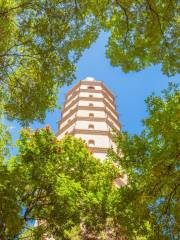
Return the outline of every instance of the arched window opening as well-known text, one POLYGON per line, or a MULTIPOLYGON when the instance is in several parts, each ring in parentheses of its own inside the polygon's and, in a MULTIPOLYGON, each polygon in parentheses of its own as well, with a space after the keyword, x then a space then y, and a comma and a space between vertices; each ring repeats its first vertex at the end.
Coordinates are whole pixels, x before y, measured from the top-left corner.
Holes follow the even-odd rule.
POLYGON ((90 147, 94 147, 95 145, 95 141, 93 140, 89 140, 88 143, 89 148, 90 147))
POLYGON ((88 86, 88 89, 92 90, 95 89, 94 86, 88 86))
POLYGON ((89 113, 89 117, 92 118, 94 117, 94 114, 93 113, 89 113))
POLYGON ((94 125, 93 124, 89 124, 88 129, 93 130, 94 129, 94 125))
POLYGON ((92 107, 94 106, 93 103, 89 103, 89 106, 92 107))
POLYGON ((77 93, 77 91, 74 91, 72 94, 72 96, 75 96, 77 93))

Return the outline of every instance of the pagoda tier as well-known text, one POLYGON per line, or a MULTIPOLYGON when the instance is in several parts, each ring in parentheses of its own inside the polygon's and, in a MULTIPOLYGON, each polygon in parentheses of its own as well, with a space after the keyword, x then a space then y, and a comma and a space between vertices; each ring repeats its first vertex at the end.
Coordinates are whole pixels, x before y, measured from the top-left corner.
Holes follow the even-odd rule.
POLYGON ((59 121, 57 137, 59 139, 63 138, 64 135, 69 134, 73 135, 86 141, 88 147, 95 157, 102 159, 105 159, 108 149, 114 148, 114 144, 112 140, 112 136, 114 131, 116 132, 120 131, 120 125, 115 105, 115 100, 113 95, 101 81, 97 81, 94 79, 89 77, 84 80, 82 80, 71 89, 66 95, 64 106, 61 115, 61 120, 59 121))

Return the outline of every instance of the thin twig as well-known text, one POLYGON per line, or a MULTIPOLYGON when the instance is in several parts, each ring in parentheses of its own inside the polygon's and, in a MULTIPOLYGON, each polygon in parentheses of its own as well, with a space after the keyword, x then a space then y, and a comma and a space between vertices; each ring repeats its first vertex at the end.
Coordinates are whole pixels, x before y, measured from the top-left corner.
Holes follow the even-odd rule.
POLYGON ((31 2, 27 2, 22 4, 21 4, 17 6, 10 8, 3 12, 0 12, 0 15, 5 15, 9 13, 11 11, 15 10, 19 8, 25 7, 31 4, 31 2))

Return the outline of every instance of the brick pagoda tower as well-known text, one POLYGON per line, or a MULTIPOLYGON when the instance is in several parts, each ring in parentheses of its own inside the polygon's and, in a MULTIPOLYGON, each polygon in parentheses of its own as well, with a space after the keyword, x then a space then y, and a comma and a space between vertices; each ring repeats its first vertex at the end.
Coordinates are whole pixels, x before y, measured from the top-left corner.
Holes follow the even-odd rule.
POLYGON ((105 159, 108 148, 109 149, 115 146, 112 140, 112 131, 120 131, 120 124, 118 119, 118 115, 116 111, 115 100, 113 95, 101 81, 96 81, 94 78, 88 77, 86 79, 82 80, 71 89, 66 95, 64 106, 61 115, 61 119, 58 123, 58 129, 57 138, 61 139, 64 135, 69 134, 73 135, 86 141, 88 147, 95 157, 101 159, 105 159))

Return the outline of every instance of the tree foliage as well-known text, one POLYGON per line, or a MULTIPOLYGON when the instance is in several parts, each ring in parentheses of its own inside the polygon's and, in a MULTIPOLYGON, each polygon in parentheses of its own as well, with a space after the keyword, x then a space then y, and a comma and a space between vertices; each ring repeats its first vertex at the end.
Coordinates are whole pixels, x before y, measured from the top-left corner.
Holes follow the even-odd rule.
POLYGON ((122 67, 123 71, 127 72, 132 71, 137 71, 153 64, 162 64, 162 69, 165 74, 170 75, 179 72, 178 51, 178 30, 179 20, 177 0, 163 0, 159 1, 151 0, 126 1, 122 0, 110 1, 104 0, 100 1, 96 0, 86 1, 88 0, 61 1, 53 0, 49 1, 45 0, 19 0, 15 1, 11 0, 0 0, 0 82, 2 86, 1 95, 5 101, 5 112, 10 119, 16 119, 22 123, 27 124, 35 120, 43 120, 45 115, 46 110, 52 110, 56 104, 57 91, 59 87, 70 83, 74 78, 74 73, 76 64, 83 51, 93 43, 101 30, 109 32, 109 40, 107 46, 107 56, 113 65, 122 67))
POLYGON ((93 18, 89 17, 85 14, 78 12, 75 3, 70 1, 61 1, 51 0, 53 1, 21 0, 15 1, 11 0, 7 1, 1 0, 0 5, 0 31, 1 35, 0 44, 0 83, 3 84, 3 93, 6 97, 5 110, 10 119, 16 119, 25 123, 31 122, 35 119, 39 120, 43 120, 45 116, 45 110, 52 110, 56 103, 57 88, 69 83, 74 79, 75 64, 79 58, 83 50, 88 47, 97 37, 98 29, 97 24, 93 18))
POLYGON ((168 90, 165 90, 162 97, 152 95, 147 99, 147 103, 149 116, 144 122, 145 129, 141 134, 132 136, 127 133, 120 134, 116 140, 118 148, 123 152, 120 156, 111 152, 111 157, 114 161, 118 161, 128 176, 128 184, 117 192, 114 196, 112 202, 112 215, 121 225, 130 239, 138 239, 139 236, 143 239, 179 239, 180 233, 179 223, 180 215, 179 202, 180 192, 179 183, 180 137, 180 124, 179 113, 180 93, 176 87, 170 85, 168 90))
POLYGON ((79 239, 83 236, 98 236, 104 230, 107 223, 108 215, 108 202, 109 196, 114 190, 113 180, 117 177, 118 171, 110 162, 101 162, 93 157, 86 147, 83 141, 70 136, 65 137, 61 142, 57 140, 48 127, 34 132, 28 128, 21 131, 21 136, 18 142, 19 151, 18 155, 9 161, 8 164, 1 165, 1 177, 0 220, 1 226, 0 237, 2 240, 9 239, 40 239, 44 236, 52 236, 56 239, 70 239, 76 228, 79 239), (31 223, 34 219, 38 221, 38 227, 32 227, 31 223))
POLYGON ((178 1, 164 0, 166 1, 146 0, 140 0, 136 1, 130 0, 127 1, 117 0, 114 3, 109 19, 107 22, 107 28, 111 33, 107 48, 107 55, 113 66, 120 66, 124 72, 134 71, 138 71, 154 64, 161 64, 163 74, 172 75, 179 72, 180 67, 178 58, 179 46, 179 34, 178 29, 180 25, 178 9, 178 1))

